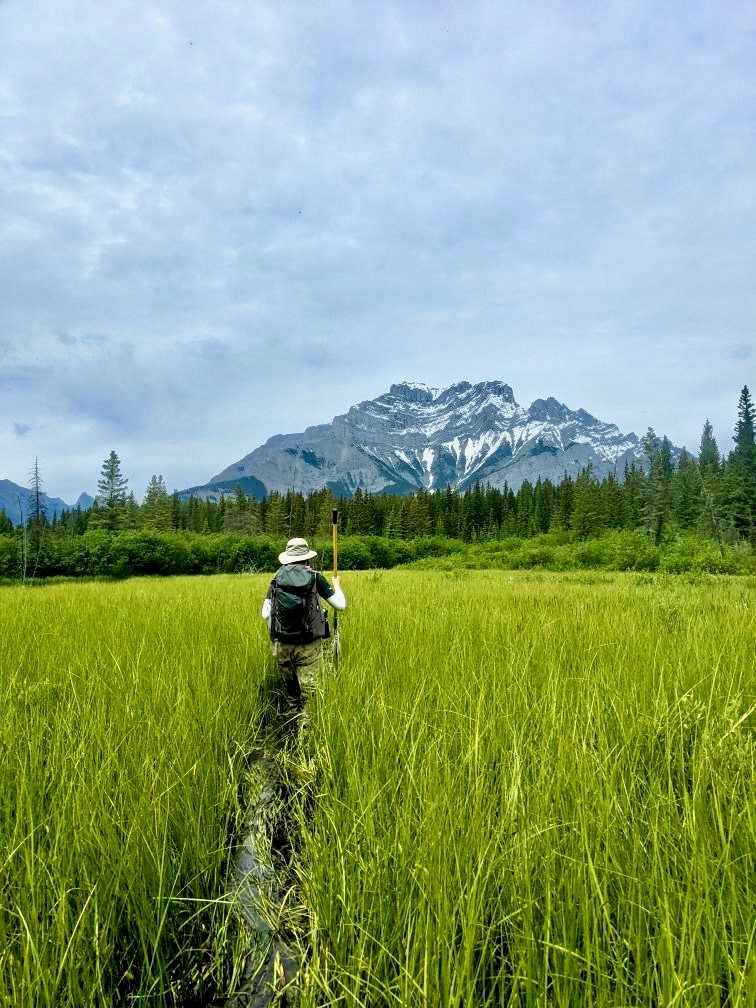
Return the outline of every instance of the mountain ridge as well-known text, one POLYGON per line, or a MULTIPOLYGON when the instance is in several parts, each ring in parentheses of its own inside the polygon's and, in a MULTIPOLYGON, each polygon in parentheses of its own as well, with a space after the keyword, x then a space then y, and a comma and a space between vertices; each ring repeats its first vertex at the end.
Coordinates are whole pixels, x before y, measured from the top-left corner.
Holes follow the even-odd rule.
POLYGON ((298 434, 277 434, 203 484, 180 492, 181 497, 193 495, 215 498, 239 485, 256 497, 292 489, 308 494, 326 487, 337 495, 350 496, 358 489, 372 493, 410 493, 421 489, 434 490, 451 486, 462 491, 478 482, 517 490, 525 480, 549 479, 557 483, 566 473, 575 476, 590 464, 598 478, 615 471, 621 478, 625 463, 641 463, 643 456, 642 444, 636 433, 623 434, 616 425, 599 420, 583 409, 573 410, 553 397, 535 399, 527 409, 516 402, 512 388, 503 381, 493 380, 473 384, 463 380, 440 390, 417 381, 392 384, 388 392, 353 406, 327 423, 310 426, 298 434))
MULTIPOLYGON (((6 479, 0 479, 0 509, 14 525, 21 525, 29 515, 31 511, 30 499, 32 492, 29 487, 25 487, 6 479)), ((48 521, 66 511, 74 510, 78 507, 85 511, 92 506, 93 499, 87 492, 82 492, 74 504, 69 504, 60 498, 51 496, 46 493, 42 492, 41 501, 48 521)))

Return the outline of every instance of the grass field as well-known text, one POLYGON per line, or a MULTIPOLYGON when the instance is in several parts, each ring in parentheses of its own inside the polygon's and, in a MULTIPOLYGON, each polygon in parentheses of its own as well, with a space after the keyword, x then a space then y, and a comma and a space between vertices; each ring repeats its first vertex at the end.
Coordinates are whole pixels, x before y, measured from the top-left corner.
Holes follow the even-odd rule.
POLYGON ((259 715, 257 685, 265 660, 265 643, 257 625, 259 604, 248 578, 218 578, 1 589, 0 667, 3 717, 0 733, 0 1002, 10 1008, 124 1004, 137 993, 142 1004, 206 1004, 201 995, 229 981, 234 943, 224 941, 229 907, 213 902, 225 892, 229 852, 247 753, 257 730, 259 715))
MULTIPOLYGON (((343 661, 327 677, 307 745, 316 765, 314 813, 302 818, 296 866, 310 917, 302 943, 309 950, 301 978, 302 1005, 408 1006, 561 1005, 747 1006, 756 1003, 754 854, 756 847, 753 747, 754 579, 640 575, 393 571, 347 575, 348 611, 342 620, 343 661)), ((246 942, 226 899, 248 762, 259 738, 260 698, 268 651, 258 614, 265 577, 222 577, 0 590, 0 686, 5 714, 0 736, 0 1004, 13 1007, 204 1003, 234 985, 246 942)))

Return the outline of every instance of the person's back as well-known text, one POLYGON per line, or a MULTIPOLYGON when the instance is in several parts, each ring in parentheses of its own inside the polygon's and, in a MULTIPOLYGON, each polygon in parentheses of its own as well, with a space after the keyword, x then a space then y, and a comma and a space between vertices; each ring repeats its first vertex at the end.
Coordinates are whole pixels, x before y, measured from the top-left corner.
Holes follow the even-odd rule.
POLYGON ((296 563, 282 566, 271 583, 270 594, 271 609, 269 629, 272 640, 290 644, 304 644, 329 636, 327 617, 320 605, 321 594, 329 592, 330 588, 322 577, 319 586, 317 573, 308 566, 296 563))
POLYGON ((272 580, 260 614, 268 623, 273 652, 278 664, 280 679, 277 695, 279 710, 291 727, 306 720, 307 703, 316 692, 322 659, 322 641, 327 635, 327 619, 320 605, 320 598, 336 610, 346 609, 346 602, 338 577, 334 575, 332 587, 324 576, 310 567, 307 562, 318 555, 310 549, 306 540, 296 538, 289 540, 285 551, 279 555, 280 568, 272 580))

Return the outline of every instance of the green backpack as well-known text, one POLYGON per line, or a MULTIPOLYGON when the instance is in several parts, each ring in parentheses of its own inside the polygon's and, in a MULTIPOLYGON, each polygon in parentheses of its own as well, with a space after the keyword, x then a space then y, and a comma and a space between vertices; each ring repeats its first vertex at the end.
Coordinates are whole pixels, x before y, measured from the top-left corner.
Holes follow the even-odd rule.
POLYGON ((287 644, 302 644, 329 637, 327 614, 321 609, 317 588, 317 577, 316 572, 300 564, 289 564, 281 567, 271 582, 270 590, 271 608, 270 634, 272 639, 287 644))

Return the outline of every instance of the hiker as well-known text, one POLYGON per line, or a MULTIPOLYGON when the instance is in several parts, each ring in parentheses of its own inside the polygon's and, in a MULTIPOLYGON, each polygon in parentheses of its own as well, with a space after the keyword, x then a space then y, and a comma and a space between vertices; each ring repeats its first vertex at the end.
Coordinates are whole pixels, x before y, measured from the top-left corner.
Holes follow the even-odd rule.
POLYGON ((280 567, 271 583, 262 606, 261 615, 268 623, 273 654, 277 659, 281 680, 277 695, 279 710, 287 726, 293 727, 307 722, 307 703, 316 691, 321 662, 322 640, 329 636, 327 616, 320 606, 321 598, 336 610, 345 610, 346 602, 338 576, 333 576, 333 588, 324 576, 310 567, 308 561, 318 555, 302 537, 288 540, 285 551, 279 554, 280 567))

